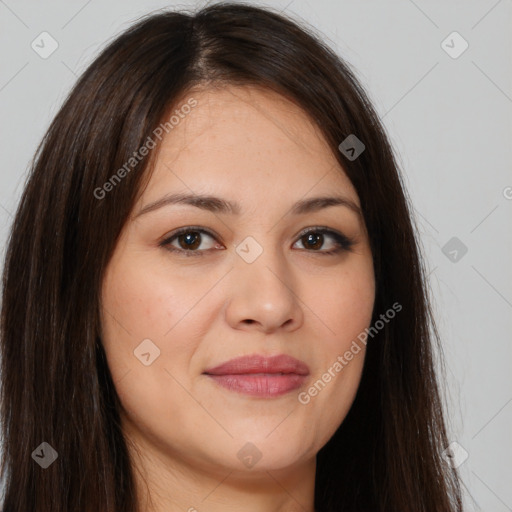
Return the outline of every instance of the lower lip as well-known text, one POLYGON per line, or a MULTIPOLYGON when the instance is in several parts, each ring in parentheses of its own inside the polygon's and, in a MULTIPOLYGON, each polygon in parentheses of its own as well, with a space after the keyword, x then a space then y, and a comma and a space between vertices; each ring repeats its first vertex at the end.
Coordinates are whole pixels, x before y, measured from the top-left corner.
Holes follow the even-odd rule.
POLYGON ((252 396, 263 397, 274 397, 283 395, 302 386, 306 380, 306 376, 295 374, 258 374, 224 375, 207 375, 220 385, 232 391, 252 396))

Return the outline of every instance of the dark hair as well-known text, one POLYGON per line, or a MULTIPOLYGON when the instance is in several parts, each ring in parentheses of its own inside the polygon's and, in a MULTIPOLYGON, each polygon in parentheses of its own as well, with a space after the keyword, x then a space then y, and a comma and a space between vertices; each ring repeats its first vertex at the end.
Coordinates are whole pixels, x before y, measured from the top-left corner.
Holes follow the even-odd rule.
POLYGON ((5 450, 1 474, 6 486, 2 512, 136 512, 137 506, 134 475, 119 419, 120 406, 100 338, 100 293, 103 275, 125 222, 152 168, 147 156, 109 194, 108 200, 98 200, 95 193, 143 144, 182 96, 194 88, 220 86, 224 84, 258 85, 277 92, 299 105, 316 123, 359 195, 374 261, 376 293, 372 322, 395 301, 404 309, 368 342, 362 378, 354 403, 338 430, 318 454, 314 505, 317 511, 453 512, 462 510, 458 473, 444 462, 441 454, 448 444, 440 389, 436 377, 434 344, 442 351, 429 302, 424 269, 407 198, 391 146, 366 93, 349 67, 314 35, 296 22, 268 9, 223 2, 193 13, 163 12, 144 18, 114 40, 84 72, 55 118, 38 149, 11 229, 4 268, 1 328, 2 430, 5 450), (44 440, 58 451, 58 461, 43 471, 30 455, 44 440), (357 159, 346 158, 337 147, 352 133, 366 145, 357 159))

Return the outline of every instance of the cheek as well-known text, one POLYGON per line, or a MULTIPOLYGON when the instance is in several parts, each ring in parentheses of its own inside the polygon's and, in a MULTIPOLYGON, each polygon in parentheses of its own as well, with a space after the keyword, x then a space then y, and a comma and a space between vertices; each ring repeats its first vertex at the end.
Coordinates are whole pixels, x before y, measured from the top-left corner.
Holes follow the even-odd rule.
POLYGON ((154 279, 151 273, 146 271, 142 268, 124 263, 107 272, 103 289, 103 304, 106 315, 105 324, 117 324, 117 328, 125 328, 125 332, 129 332, 135 340, 141 337, 149 337, 150 333, 160 336, 168 329, 177 313, 176 308, 179 308, 178 292, 170 293, 169 286, 160 279, 154 279))
POLYGON ((189 410, 190 405, 178 382, 186 382, 186 371, 198 339, 190 329, 186 330, 188 315, 201 290, 184 284, 182 280, 166 275, 154 265, 147 265, 139 258, 135 263, 126 256, 117 260, 107 270, 104 281, 102 299, 102 340, 113 382, 122 405, 128 416, 141 427, 149 428, 152 421, 164 425, 183 422, 183 411, 189 410))
POLYGON ((368 259, 360 259, 337 275, 333 275, 322 287, 317 289, 308 285, 308 302, 312 311, 324 324, 324 330, 328 335, 325 340, 325 352, 332 356, 333 352, 345 351, 353 339, 368 327, 371 321, 375 297, 375 285, 372 261, 368 259))
POLYGON ((317 440, 318 448, 331 437, 347 415, 358 390, 366 351, 366 346, 361 335, 370 326, 375 298, 375 285, 372 265, 370 260, 346 270, 321 290, 310 290, 309 299, 314 315, 321 319, 323 336, 316 340, 316 364, 310 384, 299 398, 300 403, 309 410, 309 417, 313 419, 313 425, 321 435, 317 440))
POLYGON ((103 284, 102 303, 102 340, 114 381, 119 380, 131 370, 130 378, 139 377, 145 379, 149 369, 140 361, 142 354, 150 353, 151 368, 166 366, 166 359, 171 358, 168 348, 170 339, 173 347, 172 360, 180 359, 193 351, 194 347, 188 340, 175 335, 194 302, 196 294, 193 288, 184 285, 183 280, 173 278, 165 275, 150 265, 145 265, 143 258, 133 262, 126 256, 115 261, 108 267, 103 284))

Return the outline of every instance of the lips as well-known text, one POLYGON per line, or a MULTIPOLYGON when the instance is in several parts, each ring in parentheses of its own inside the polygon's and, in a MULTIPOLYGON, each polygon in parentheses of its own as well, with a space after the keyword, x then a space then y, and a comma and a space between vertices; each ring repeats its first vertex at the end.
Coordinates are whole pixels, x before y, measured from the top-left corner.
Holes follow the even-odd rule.
POLYGON ((309 368, 305 363, 287 355, 283 354, 278 356, 267 357, 259 355, 245 356, 239 357, 228 361, 218 366, 205 370, 204 373, 212 375, 233 375, 256 374, 295 374, 304 376, 309 374, 309 368))
POLYGON ((204 374, 221 386, 231 391, 256 397, 269 398, 283 395, 302 386, 309 374, 309 368, 305 363, 287 355, 282 355, 266 357, 260 355, 244 356, 230 360, 218 366, 205 370, 204 374))

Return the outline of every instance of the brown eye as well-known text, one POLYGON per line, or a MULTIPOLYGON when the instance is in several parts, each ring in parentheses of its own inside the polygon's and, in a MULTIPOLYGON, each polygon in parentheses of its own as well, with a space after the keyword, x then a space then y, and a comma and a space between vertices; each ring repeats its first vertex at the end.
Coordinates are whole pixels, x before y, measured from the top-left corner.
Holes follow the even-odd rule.
POLYGON ((303 243, 307 248, 312 249, 320 249, 323 244, 324 240, 322 234, 313 233, 309 233, 301 238, 303 241, 303 243))
POLYGON ((182 249, 189 250, 197 249, 201 242, 201 234, 198 232, 190 232, 186 234, 178 236, 177 240, 182 249))
MULTIPOLYGON (((202 256, 204 252, 216 247, 214 235, 202 229, 196 229, 191 227, 187 227, 176 231, 158 245, 172 252, 175 252, 183 254, 187 256, 202 256), (212 240, 207 244, 208 239, 212 240)), ((220 248, 218 244, 216 248, 220 248)))
POLYGON ((330 255, 349 250, 353 246, 355 242, 342 234, 328 229, 320 228, 315 228, 305 232, 303 232, 299 239, 304 248, 310 252, 317 252, 323 255, 330 255), (324 245, 329 238, 331 241, 327 243, 327 249, 324 245), (325 250, 321 250, 323 246, 325 250))

